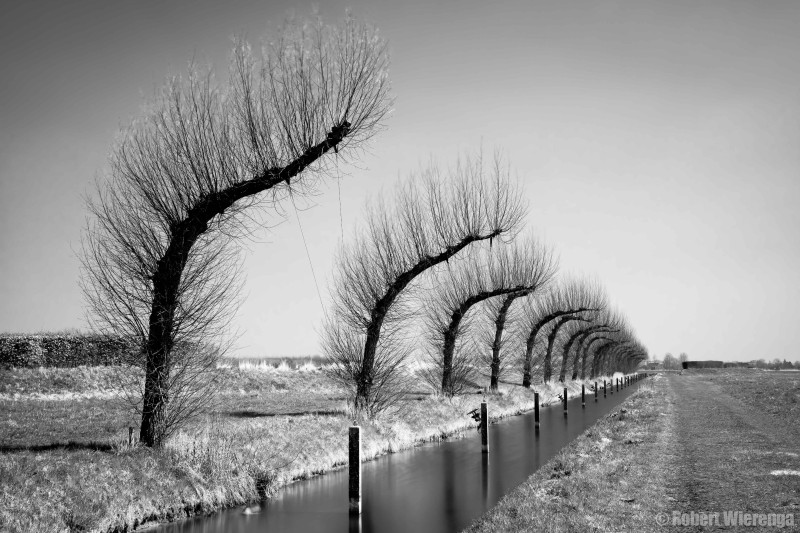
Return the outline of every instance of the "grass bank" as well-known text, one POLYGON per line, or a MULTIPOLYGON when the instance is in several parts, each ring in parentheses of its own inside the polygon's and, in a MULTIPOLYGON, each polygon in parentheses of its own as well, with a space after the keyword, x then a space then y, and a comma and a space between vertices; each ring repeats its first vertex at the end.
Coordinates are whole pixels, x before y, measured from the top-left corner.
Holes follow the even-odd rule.
POLYGON ((642 383, 640 388, 618 408, 580 436, 467 529, 468 533, 535 531, 539 532, 644 531, 659 531, 655 518, 658 513, 664 511, 668 501, 664 482, 671 443, 675 429, 671 423, 674 406, 664 394, 664 378, 656 377, 642 383))
MULTIPOLYGON (((287 365, 243 365, 220 368, 217 376, 221 390, 216 406, 170 440, 164 450, 155 451, 127 445, 128 426, 139 422, 114 388, 118 374, 113 368, 15 369, 0 376, 0 515, 0 531, 126 531, 144 524, 174 520, 258 500, 288 483, 344 466, 347 428, 353 421, 347 415, 344 395, 313 364, 291 368, 287 365)), ((457 438, 476 425, 468 415, 487 395, 471 394, 445 399, 419 390, 408 395, 394 414, 362 424, 366 460, 442 438, 457 438)), ((498 394, 488 396, 494 420, 533 409, 533 391, 506 382, 498 394)), ((561 385, 537 388, 544 404, 556 401, 561 385)), ((580 391, 581 382, 569 383, 570 396, 580 391)))

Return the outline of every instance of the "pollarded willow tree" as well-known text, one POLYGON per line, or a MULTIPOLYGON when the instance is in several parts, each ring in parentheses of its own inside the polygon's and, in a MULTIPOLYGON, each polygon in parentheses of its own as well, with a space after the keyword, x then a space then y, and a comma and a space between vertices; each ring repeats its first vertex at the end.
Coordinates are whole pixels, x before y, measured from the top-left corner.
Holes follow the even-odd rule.
POLYGON ((411 349, 404 341, 401 327, 414 310, 410 303, 415 300, 416 279, 431 269, 451 260, 464 249, 482 241, 513 237, 518 232, 526 212, 523 196, 515 182, 510 179, 507 166, 498 155, 489 163, 478 157, 463 157, 448 173, 433 165, 400 185, 391 201, 380 200, 368 209, 366 227, 340 251, 335 270, 333 290, 333 311, 324 326, 323 350, 331 363, 330 372, 333 378, 352 390, 352 400, 355 411, 374 415, 392 404, 402 391, 403 365, 411 349))
POLYGON ((557 335, 564 325, 573 321, 589 322, 582 314, 601 311, 607 304, 607 299, 604 291, 598 282, 589 279, 573 278, 562 282, 541 298, 526 300, 522 322, 522 331, 525 341, 525 352, 523 358, 523 386, 529 388, 531 384, 534 350, 538 334, 549 326, 550 330, 547 340, 547 347, 542 359, 544 383, 550 382, 552 374, 552 355, 557 335))
POLYGON ((526 241, 516 242, 513 246, 500 248, 496 253, 511 256, 503 259, 503 263, 533 266, 537 269, 538 284, 530 286, 526 289, 515 291, 502 296, 489 299, 487 303, 489 317, 491 321, 491 327, 486 330, 485 337, 490 349, 487 360, 490 371, 490 390, 497 391, 499 384, 500 376, 505 367, 510 350, 505 349, 509 339, 504 334, 510 318, 514 302, 521 298, 534 297, 548 286, 555 275, 557 268, 557 261, 550 249, 530 238, 526 241))
POLYGON ((88 206, 94 216, 84 238, 82 285, 97 328, 126 337, 141 346, 141 364, 145 373, 140 441, 147 446, 161 446, 176 424, 170 408, 176 404, 173 370, 182 357, 190 361, 192 349, 213 339, 231 315, 236 292, 235 256, 230 245, 233 238, 254 229, 249 225, 254 207, 277 209, 289 194, 309 194, 326 174, 326 160, 336 152, 347 160, 379 129, 391 105, 387 75, 388 59, 385 43, 374 29, 349 17, 339 26, 328 26, 317 20, 303 24, 287 23, 277 38, 257 52, 242 41, 234 47, 228 85, 217 83, 210 69, 191 66, 187 77, 170 79, 142 116, 131 124, 112 153, 109 176, 88 206), (176 346, 190 347, 182 356, 176 346))
MULTIPOLYGON (((473 307, 491 298, 513 296, 523 297, 532 294, 550 280, 554 273, 555 267, 551 251, 535 239, 527 239, 518 245, 501 243, 474 249, 460 261, 455 262, 436 281, 436 286, 426 295, 425 317, 435 374, 439 381, 442 393, 452 396, 460 391, 468 374, 468 359, 459 353, 457 344, 460 335, 468 324, 469 314, 473 307)), ((490 360, 490 387, 496 391, 499 381, 501 360, 498 352, 497 357, 490 360)))
POLYGON ((581 379, 585 379, 585 371, 586 353, 583 349, 585 340, 591 336, 618 331, 624 320, 617 310, 606 308, 600 311, 585 313, 587 321, 580 321, 572 322, 566 326, 565 336, 566 340, 562 348, 562 364, 558 381, 565 382, 569 364, 572 345, 576 346, 575 354, 572 360, 572 380, 576 380, 579 373, 579 363, 581 364, 582 374, 581 379))
POLYGON ((634 332, 627 323, 623 322, 616 331, 597 335, 592 337, 585 347, 585 354, 592 357, 591 378, 602 375, 611 374, 618 371, 628 371, 633 361, 636 365, 642 358, 643 353, 646 360, 647 352, 643 345, 637 340, 634 332))

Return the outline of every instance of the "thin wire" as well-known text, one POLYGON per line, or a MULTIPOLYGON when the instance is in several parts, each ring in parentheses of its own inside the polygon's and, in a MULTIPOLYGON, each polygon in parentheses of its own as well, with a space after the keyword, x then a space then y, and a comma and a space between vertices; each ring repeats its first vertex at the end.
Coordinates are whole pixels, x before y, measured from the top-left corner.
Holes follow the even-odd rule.
POLYGON ((336 168, 336 180, 338 192, 339 213, 340 223, 340 238, 342 242, 344 242, 343 225, 342 209, 341 194, 341 188, 340 184, 341 180, 341 174, 340 174, 338 161, 339 157, 337 153, 334 159, 336 168))
POLYGON ((315 273, 308 246, 305 237, 301 222, 299 217, 299 213, 294 202, 293 195, 290 188, 289 193, 291 202, 295 211, 296 216, 301 235, 304 245, 307 257, 314 282, 315 286, 321 306, 324 313, 325 309, 321 294, 315 273))

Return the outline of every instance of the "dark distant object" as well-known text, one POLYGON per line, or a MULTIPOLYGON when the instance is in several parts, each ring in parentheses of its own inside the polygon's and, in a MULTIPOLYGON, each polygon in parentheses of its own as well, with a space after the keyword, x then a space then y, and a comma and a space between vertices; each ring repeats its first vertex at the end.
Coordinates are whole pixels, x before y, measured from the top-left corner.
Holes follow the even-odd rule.
POLYGON ((478 408, 475 408, 468 413, 468 415, 472 417, 475 422, 480 422, 481 416, 478 408))
POLYGON ((724 368, 756 368, 754 367, 756 366, 751 363, 743 362, 725 362, 723 365, 724 368))
POLYGON ((724 361, 710 361, 685 361, 681 364, 683 369, 698 368, 724 368, 724 361))

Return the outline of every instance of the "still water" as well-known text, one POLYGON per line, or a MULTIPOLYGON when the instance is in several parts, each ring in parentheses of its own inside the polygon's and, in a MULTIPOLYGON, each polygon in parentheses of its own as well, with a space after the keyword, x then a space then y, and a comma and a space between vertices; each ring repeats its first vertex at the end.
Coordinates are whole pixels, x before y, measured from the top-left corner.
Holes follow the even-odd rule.
POLYGON ((289 485, 264 504, 260 514, 244 515, 241 507, 223 511, 209 517, 197 518, 157 528, 158 533, 222 533, 288 532, 295 533, 331 532, 458 532, 495 505, 501 497, 516 487, 567 444, 628 397, 635 390, 633 386, 603 397, 601 386, 598 402, 587 390, 586 406, 582 409, 580 397, 568 401, 569 414, 565 418, 561 403, 540 409, 540 430, 535 432, 534 413, 508 418, 489 427, 489 454, 482 454, 478 431, 473 431, 462 439, 427 445, 410 450, 388 455, 362 465, 362 513, 360 517, 351 517, 348 512, 347 468, 289 485))

